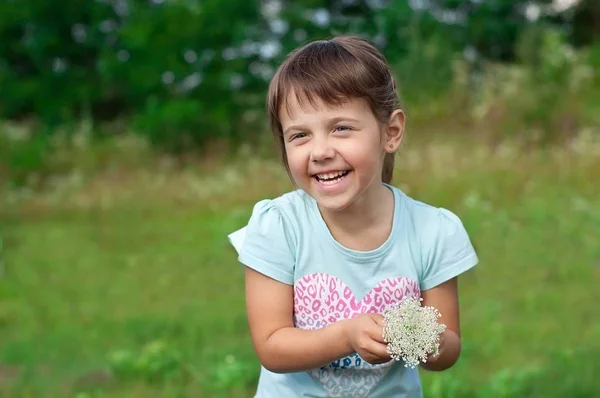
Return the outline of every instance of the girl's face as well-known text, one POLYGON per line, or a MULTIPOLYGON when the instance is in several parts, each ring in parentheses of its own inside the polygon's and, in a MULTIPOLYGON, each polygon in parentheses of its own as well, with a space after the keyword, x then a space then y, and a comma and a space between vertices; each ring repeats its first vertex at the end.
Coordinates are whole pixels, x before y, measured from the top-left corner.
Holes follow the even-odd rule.
POLYGON ((394 152, 399 142, 386 140, 382 135, 381 126, 364 99, 350 99, 340 107, 329 107, 320 101, 316 102, 314 108, 308 102, 301 107, 293 93, 289 98, 289 115, 284 105, 280 113, 284 141, 290 173, 298 187, 306 192, 316 200, 322 208, 334 211, 339 211, 351 205, 371 188, 379 189, 384 156, 386 152, 394 152))

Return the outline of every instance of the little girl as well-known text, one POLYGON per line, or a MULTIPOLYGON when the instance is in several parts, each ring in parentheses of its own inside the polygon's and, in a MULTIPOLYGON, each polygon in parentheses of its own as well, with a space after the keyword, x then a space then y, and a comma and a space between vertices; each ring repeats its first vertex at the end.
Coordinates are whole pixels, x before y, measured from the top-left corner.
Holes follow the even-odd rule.
POLYGON ((461 349, 457 276, 478 264, 478 259, 461 221, 452 212, 416 201, 391 184, 394 156, 403 138, 405 115, 399 106, 395 83, 386 60, 376 48, 361 38, 345 36, 311 43, 293 52, 279 68, 270 84, 268 95, 269 118, 288 173, 298 189, 271 200, 257 202, 247 226, 229 235, 229 240, 239 253, 239 260, 245 267, 247 312, 252 341, 262 366, 256 398, 316 397, 422 397, 422 391, 418 371, 390 358, 382 337, 383 310, 408 295, 423 297, 423 305, 435 306, 442 314, 440 321, 448 327, 441 336, 439 355, 430 358, 422 367, 434 371, 446 370, 457 361, 461 349))

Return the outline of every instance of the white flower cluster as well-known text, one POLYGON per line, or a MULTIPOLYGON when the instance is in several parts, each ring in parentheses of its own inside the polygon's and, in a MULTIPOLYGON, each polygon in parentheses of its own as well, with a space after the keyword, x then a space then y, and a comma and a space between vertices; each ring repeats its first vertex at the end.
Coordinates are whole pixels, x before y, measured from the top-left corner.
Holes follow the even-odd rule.
POLYGON ((446 329, 446 325, 439 323, 438 319, 442 314, 434 307, 421 305, 422 298, 406 297, 396 306, 387 309, 384 313, 383 339, 387 344, 387 350, 391 357, 396 360, 402 359, 405 363, 405 367, 415 368, 421 362, 425 363, 429 355, 438 356, 439 348, 439 336, 446 329))

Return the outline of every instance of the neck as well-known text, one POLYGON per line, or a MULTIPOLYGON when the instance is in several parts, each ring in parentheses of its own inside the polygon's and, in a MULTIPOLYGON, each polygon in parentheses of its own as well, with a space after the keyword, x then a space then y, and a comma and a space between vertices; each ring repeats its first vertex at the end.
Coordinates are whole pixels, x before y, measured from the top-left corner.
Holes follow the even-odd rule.
POLYGON ((338 211, 329 211, 326 209, 319 208, 323 218, 328 227, 349 234, 354 234, 362 231, 366 228, 376 225, 381 225, 382 221, 389 219, 389 210, 393 208, 394 199, 392 191, 381 183, 374 183, 353 203, 345 209, 338 211))

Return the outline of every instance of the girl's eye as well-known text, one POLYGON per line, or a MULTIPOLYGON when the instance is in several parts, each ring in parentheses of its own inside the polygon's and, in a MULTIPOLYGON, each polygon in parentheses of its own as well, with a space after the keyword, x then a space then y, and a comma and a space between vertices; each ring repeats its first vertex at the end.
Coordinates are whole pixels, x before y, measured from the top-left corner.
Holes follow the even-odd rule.
POLYGON ((302 138, 306 137, 306 133, 297 133, 291 136, 290 141, 294 141, 293 140, 302 138))
POLYGON ((352 128, 348 126, 337 126, 335 129, 335 131, 339 131, 343 132, 352 130, 352 128))

